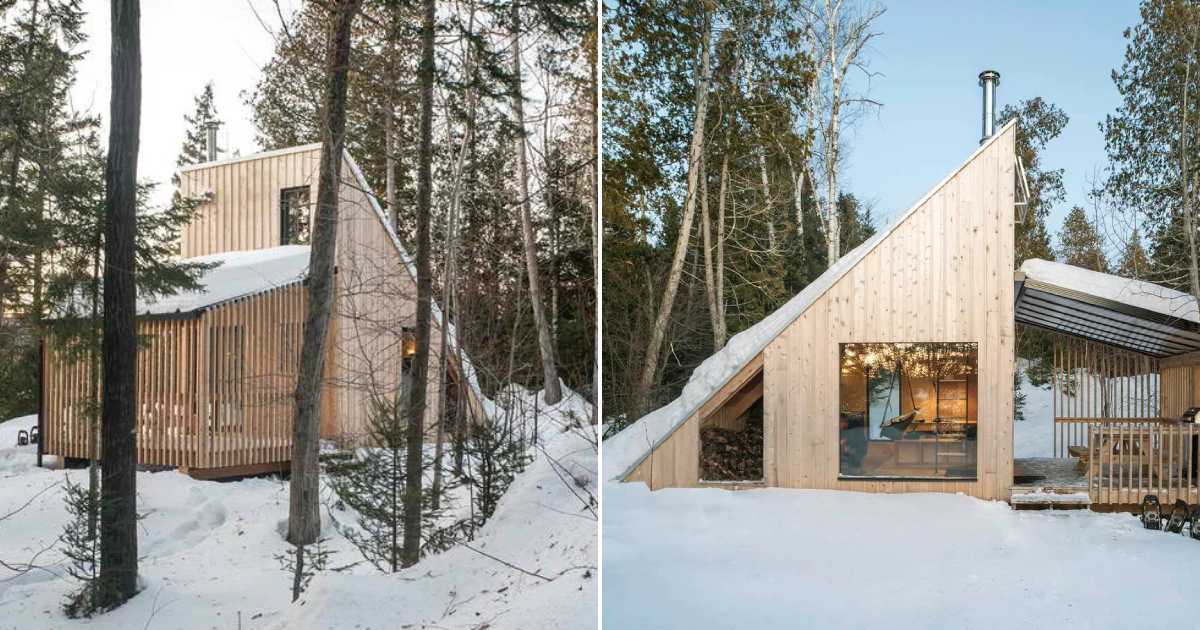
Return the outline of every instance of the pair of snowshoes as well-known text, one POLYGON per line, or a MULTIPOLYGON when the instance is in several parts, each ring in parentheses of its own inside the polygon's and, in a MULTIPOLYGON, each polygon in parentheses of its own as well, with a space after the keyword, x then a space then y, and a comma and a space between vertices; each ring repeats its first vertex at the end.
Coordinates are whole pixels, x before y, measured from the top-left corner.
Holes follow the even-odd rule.
POLYGON ((1183 499, 1176 500, 1170 512, 1164 516, 1161 505, 1156 495, 1147 495, 1143 500, 1141 506, 1141 521, 1145 528, 1181 534, 1200 540, 1200 505, 1191 508, 1183 499), (1185 525, 1189 531, 1184 534, 1185 525))
POLYGON ((17 446, 24 446, 32 444, 37 444, 40 438, 38 428, 35 424, 31 429, 27 431, 23 429, 19 430, 17 436, 17 446))

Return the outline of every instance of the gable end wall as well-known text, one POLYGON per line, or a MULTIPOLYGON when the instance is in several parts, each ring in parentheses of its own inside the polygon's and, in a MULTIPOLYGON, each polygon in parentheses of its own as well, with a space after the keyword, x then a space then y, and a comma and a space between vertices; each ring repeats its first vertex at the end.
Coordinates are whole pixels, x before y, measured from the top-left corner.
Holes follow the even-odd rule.
MULTIPOLYGON (((1007 500, 1012 482, 1012 394, 1015 335, 1013 307, 1015 126, 1011 126, 932 195, 764 349, 764 484, 768 486, 884 492, 958 492, 986 499, 1007 500), (979 444, 978 481, 838 481, 839 344, 847 342, 911 342, 915 341, 962 341, 979 343, 979 444)), ((699 416, 692 416, 626 477, 624 481, 644 481, 652 488, 698 486, 699 416)))

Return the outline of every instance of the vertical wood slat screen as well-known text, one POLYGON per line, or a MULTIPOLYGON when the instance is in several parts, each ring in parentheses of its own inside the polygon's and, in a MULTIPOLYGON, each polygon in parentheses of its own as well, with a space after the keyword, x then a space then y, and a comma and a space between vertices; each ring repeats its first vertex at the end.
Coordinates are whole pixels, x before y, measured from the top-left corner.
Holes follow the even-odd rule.
MULTIPOLYGON (((137 455, 140 464, 203 469, 283 462, 290 459, 294 385, 306 305, 304 286, 297 283, 214 308, 195 318, 142 320, 137 324, 141 340, 137 361, 137 455)), ((91 452, 89 373, 87 360, 75 361, 51 339, 47 341, 44 362, 46 395, 43 423, 45 452, 63 457, 88 458, 91 452)))
POLYGON ((1054 457, 1068 457, 1070 447, 1086 447, 1091 425, 1134 420, 1157 422, 1163 415, 1161 393, 1167 390, 1166 375, 1158 359, 1096 342, 1058 335, 1054 343, 1051 396, 1054 421, 1053 452, 1054 457))
POLYGON ((1089 441, 1087 446, 1090 465, 1087 471, 1090 498, 1093 504, 1138 504, 1146 494, 1155 494, 1165 507, 1180 499, 1194 505, 1200 498, 1200 484, 1197 479, 1196 445, 1200 435, 1200 426, 1189 423, 1162 423, 1138 421, 1114 421, 1103 425, 1097 424, 1092 427, 1098 437, 1089 441))

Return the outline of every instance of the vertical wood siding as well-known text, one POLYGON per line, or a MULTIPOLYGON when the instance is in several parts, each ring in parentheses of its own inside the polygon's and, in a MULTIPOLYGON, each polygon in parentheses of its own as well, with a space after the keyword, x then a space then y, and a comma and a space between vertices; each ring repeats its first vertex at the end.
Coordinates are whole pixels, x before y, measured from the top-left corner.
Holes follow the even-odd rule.
MULTIPOLYGON (((297 358, 306 302, 303 285, 295 284, 220 306, 191 319, 141 320, 137 326, 141 340, 137 361, 137 451, 139 463, 194 469, 221 468, 289 461, 296 362, 288 358, 297 358)), ((73 362, 51 339, 45 358, 47 397, 44 422, 46 452, 67 457, 84 458, 91 456, 88 408, 92 405, 86 361, 73 362)))
MULTIPOLYGON (((958 492, 987 499, 1008 500, 1012 477, 1012 395, 1014 360, 1014 127, 1010 127, 930 197, 763 350, 764 394, 764 484, 770 486, 885 492, 958 492), (946 481, 839 480, 838 426, 839 394, 839 344, 849 342, 978 342, 978 481, 946 481)), ((699 418, 692 416, 626 478, 646 482, 653 488, 694 486, 698 483, 699 418)))
MULTIPOLYGON (((139 331, 147 339, 138 357, 138 450, 140 463, 200 469, 231 468, 290 460, 293 393, 307 299, 304 285, 294 284, 211 308, 191 319, 140 320, 139 331)), ((322 438, 344 438, 349 445, 362 442, 375 397, 394 400, 400 385, 400 363, 404 330, 415 330, 416 287, 405 260, 348 164, 344 163, 337 254, 336 299, 327 357, 322 438)), ((310 198, 315 201, 320 146, 309 146, 239 161, 196 168, 180 173, 183 195, 212 195, 201 207, 201 216, 182 232, 182 257, 280 246, 279 198, 281 189, 311 185, 310 198)), ((44 362, 46 389, 45 445, 48 453, 81 458, 89 457, 87 365, 68 361, 65 352, 48 342, 44 362)), ((441 383, 436 380, 442 340, 438 324, 433 325, 425 422, 432 436, 437 417, 441 383)), ((468 406, 476 418, 482 417, 481 402, 468 392, 468 406)))

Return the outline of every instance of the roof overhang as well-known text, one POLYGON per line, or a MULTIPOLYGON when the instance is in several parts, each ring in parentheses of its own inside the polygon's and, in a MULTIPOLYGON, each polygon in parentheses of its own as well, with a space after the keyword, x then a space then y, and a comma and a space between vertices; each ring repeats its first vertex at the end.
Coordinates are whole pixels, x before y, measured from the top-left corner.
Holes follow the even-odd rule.
POLYGON ((1013 277, 1016 285, 1015 318, 1017 322, 1118 347, 1154 357, 1165 358, 1200 350, 1200 324, 1086 292, 1033 279, 1018 270, 1013 277))

